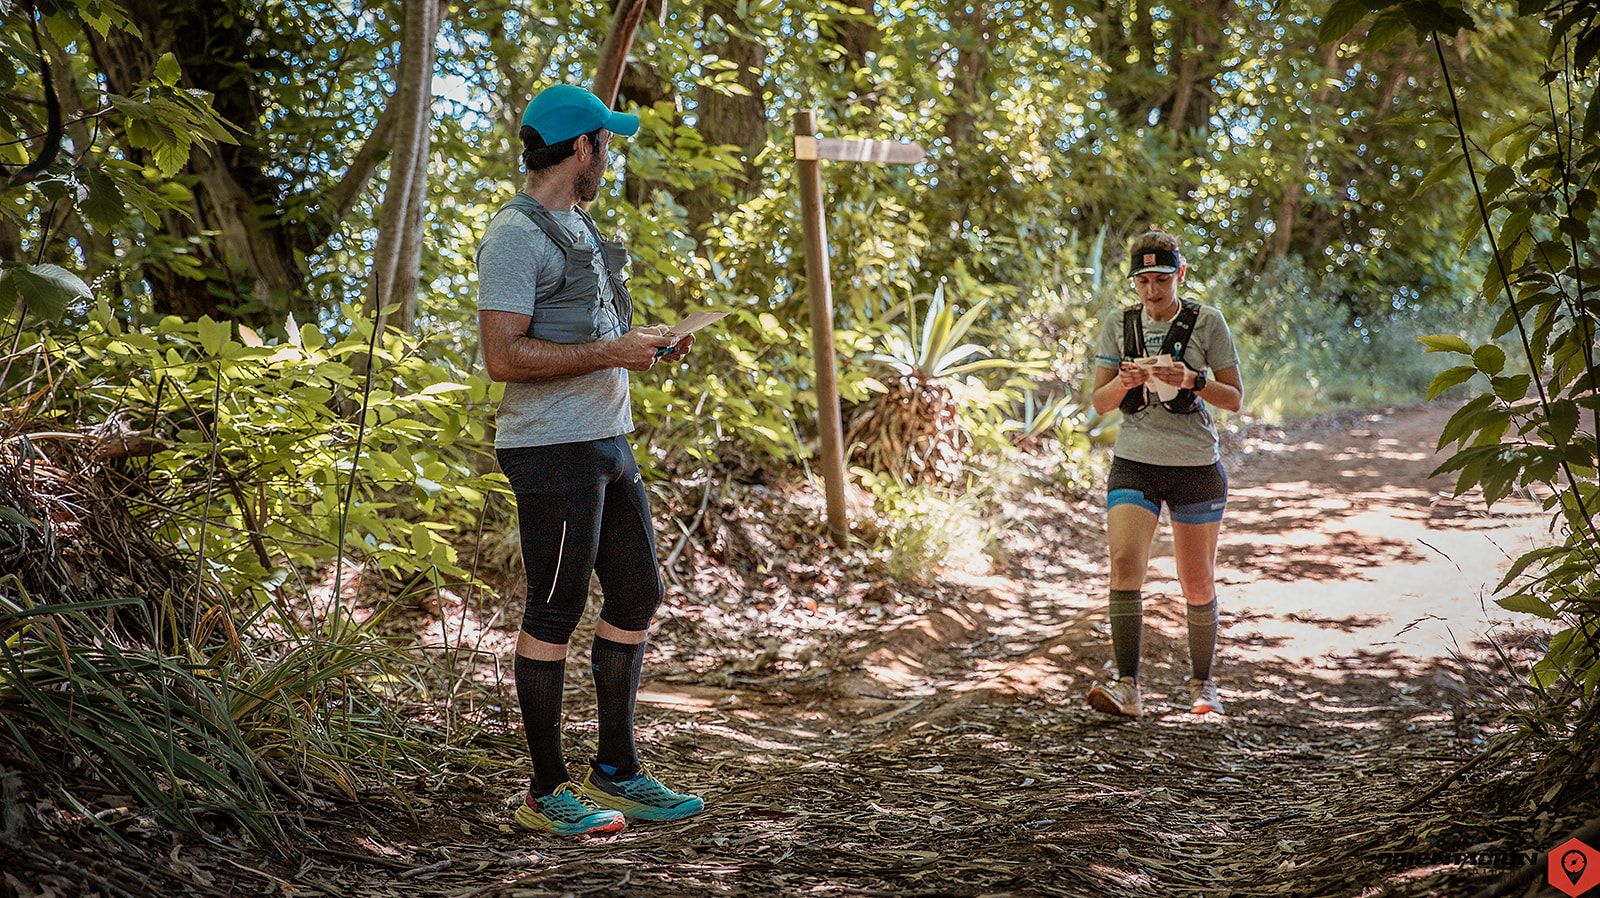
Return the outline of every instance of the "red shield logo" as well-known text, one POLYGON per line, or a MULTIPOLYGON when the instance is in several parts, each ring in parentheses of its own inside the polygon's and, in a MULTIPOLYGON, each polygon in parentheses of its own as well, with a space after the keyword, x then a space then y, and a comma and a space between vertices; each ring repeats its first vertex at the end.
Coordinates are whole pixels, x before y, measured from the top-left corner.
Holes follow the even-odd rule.
POLYGON ((1548 881, 1553 887, 1572 898, 1577 898, 1600 884, 1600 852, 1574 837, 1550 851, 1548 857, 1548 881))
POLYGON ((1156 261, 1156 256, 1152 253, 1148 253, 1143 255, 1143 265, 1153 265, 1156 261))

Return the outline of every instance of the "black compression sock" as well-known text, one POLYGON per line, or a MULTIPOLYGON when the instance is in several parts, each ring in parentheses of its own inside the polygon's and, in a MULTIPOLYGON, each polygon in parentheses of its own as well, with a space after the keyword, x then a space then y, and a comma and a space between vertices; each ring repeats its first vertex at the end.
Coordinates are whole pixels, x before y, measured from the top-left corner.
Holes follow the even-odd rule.
POLYGON ((633 731, 635 705, 645 645, 620 643, 598 636, 593 640, 591 669, 595 680, 598 710, 599 740, 595 762, 601 773, 613 779, 627 779, 639 770, 633 731))
POLYGON ((561 743, 560 721, 565 660, 541 661, 517 655, 514 664, 514 675, 530 755, 534 769, 530 791, 537 796, 548 795, 568 779, 561 743))
POLYGON ((1142 595, 1139 589, 1127 590, 1111 589, 1110 594, 1110 620, 1115 658, 1120 678, 1135 678, 1138 673, 1141 649, 1142 625, 1142 595))

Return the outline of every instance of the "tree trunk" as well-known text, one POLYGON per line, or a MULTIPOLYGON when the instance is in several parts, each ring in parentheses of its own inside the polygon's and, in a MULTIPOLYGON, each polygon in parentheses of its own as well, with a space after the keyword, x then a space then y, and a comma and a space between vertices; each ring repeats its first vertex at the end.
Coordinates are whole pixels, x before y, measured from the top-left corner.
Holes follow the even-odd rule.
POLYGON ((267 174, 255 136, 263 111, 253 70, 238 65, 238 60, 249 58, 252 17, 241 7, 224 16, 197 0, 177 3, 135 0, 125 6, 143 38, 115 29, 102 38, 92 29, 84 29, 111 92, 132 95, 138 82, 151 78, 155 62, 164 52, 173 52, 182 67, 185 84, 212 92, 215 111, 242 130, 237 146, 219 145, 208 150, 196 145, 184 172, 194 178, 194 205, 189 214, 165 213, 159 229, 169 236, 191 240, 203 266, 214 273, 237 272, 231 283, 206 282, 163 267, 148 267, 141 273, 150 284, 156 310, 191 318, 203 315, 228 316, 216 293, 254 299, 272 317, 281 317, 291 297, 300 293, 304 275, 293 262, 291 243, 276 215, 280 199, 278 187, 267 174))
MULTIPOLYGON (((1270 254, 1273 259, 1287 254, 1291 246, 1295 228, 1305 196, 1302 178, 1293 177, 1285 179, 1286 191, 1280 202, 1271 241, 1270 254)), ((1330 75, 1338 61, 1338 48, 1341 41, 1335 40, 1325 43, 1320 57, 1319 85, 1313 97, 1312 116, 1319 116, 1331 94, 1330 75)), ((1300 161, 1292 175, 1305 170, 1312 160, 1313 147, 1309 143, 1300 155, 1300 161)))
POLYGON ((648 0, 621 0, 615 6, 615 13, 609 30, 600 48, 593 91, 608 106, 614 106, 626 63, 639 26, 650 4, 648 0))
POLYGON ((1153 20, 1150 9, 1149 0, 1136 0, 1133 32, 1135 48, 1139 51, 1139 64, 1148 68, 1154 64, 1156 44, 1153 27, 1153 20))
MULTIPOLYGON (((65 53, 53 38, 46 34, 44 41, 56 91, 61 104, 66 136, 72 141, 73 152, 78 158, 77 166, 86 170, 96 165, 99 157, 88 151, 93 142, 93 135, 84 116, 78 80, 73 64, 73 57, 65 53)), ((115 248, 110 238, 84 223, 74 208, 64 226, 65 231, 73 234, 82 251, 82 278, 100 295, 105 295, 99 280, 115 262, 115 248)))
POLYGON ((303 193, 289 197, 258 141, 265 112, 261 99, 264 91, 248 61, 260 58, 254 5, 235 0, 126 0, 123 5, 140 36, 114 29, 104 37, 89 27, 83 33, 111 93, 131 95, 139 81, 149 79, 161 54, 172 52, 181 65, 184 86, 208 90, 218 115, 240 129, 237 145, 218 145, 209 151, 196 147, 183 173, 192 179, 194 199, 186 214, 167 213, 156 226, 163 234, 190 245, 211 280, 198 280, 157 264, 143 267, 137 276, 150 284, 155 311, 188 317, 240 318, 259 324, 279 322, 286 311, 311 309, 303 288, 307 274, 297 256, 318 250, 362 191, 387 152, 384 117, 338 183, 310 185, 303 193), (235 314, 241 304, 250 311, 235 314))
POLYGON ((866 55, 877 46, 879 34, 874 0, 841 0, 843 5, 855 11, 855 15, 848 18, 826 17, 820 20, 818 25, 819 39, 838 46, 844 73, 852 72, 866 66, 866 55))
POLYGON ((380 327, 390 325, 409 333, 416 317, 416 288, 421 245, 422 209, 427 187, 427 166, 431 129, 432 76, 437 54, 437 39, 446 5, 440 0, 405 0, 400 62, 392 104, 398 109, 393 139, 390 171, 379 219, 379 231, 373 257, 372 312, 392 305, 398 308, 377 314, 380 327))
POLYGON ((832 59, 830 64, 846 77, 847 93, 843 107, 849 111, 840 123, 857 130, 872 131, 878 123, 879 90, 866 74, 868 53, 876 49, 880 37, 875 0, 839 0, 853 12, 849 17, 824 16, 818 21, 819 40, 837 47, 837 57, 832 59))
POLYGON ((1189 7, 1176 17, 1170 69, 1177 72, 1168 119, 1169 124, 1175 135, 1180 136, 1195 131, 1205 132, 1209 126, 1212 84, 1217 75, 1220 53, 1224 48, 1221 37, 1226 18, 1233 7, 1233 0, 1214 0, 1189 7))
MULTIPOLYGON (((661 76, 654 64, 633 59, 625 68, 619 91, 619 102, 645 108, 652 108, 661 103, 666 103, 671 110, 671 123, 674 127, 682 123, 676 109, 674 86, 661 76)), ((640 207, 649 202, 657 189, 661 189, 666 185, 646 179, 631 162, 625 162, 624 195, 630 204, 640 207)))
MULTIPOLYGON (((1304 207, 1306 196, 1300 177, 1286 183, 1285 193, 1278 201, 1274 218, 1274 231, 1259 252, 1252 270, 1260 272, 1270 260, 1288 255, 1294 247, 1295 238, 1306 230, 1304 207)), ((1414 51, 1405 50, 1386 68, 1369 121, 1381 123, 1410 75, 1414 51)), ((1338 48, 1343 40, 1334 40, 1323 45, 1320 56, 1319 85, 1314 95, 1311 115, 1317 116, 1331 98, 1333 89, 1330 78, 1338 74, 1338 48)), ((1383 139, 1370 127, 1364 132, 1346 136, 1351 143, 1371 145, 1383 139)), ((1298 159, 1295 173, 1306 170, 1312 162, 1312 147, 1306 146, 1298 159)), ((1319 213, 1312 218, 1318 234, 1326 234, 1333 220, 1319 213)), ((1370 58, 1363 62, 1364 67, 1376 69, 1381 60, 1370 58)), ((1318 240, 1306 241, 1314 246, 1320 245, 1318 240)))
POLYGON ((959 42, 958 58, 955 66, 951 93, 953 108, 946 120, 944 133, 958 153, 969 136, 976 121, 975 109, 978 102, 987 95, 980 89, 987 70, 987 47, 989 43, 986 0, 976 0, 969 6, 962 0, 954 0, 949 16, 955 39, 959 42))
MULTIPOLYGON (((421 276, 421 265, 425 220, 424 209, 427 199, 428 171, 431 155, 431 128, 425 127, 419 141, 405 215, 407 224, 400 248, 400 260, 396 281, 396 297, 402 304, 394 326, 409 333, 415 329, 418 307, 418 289, 421 276)), ((428 102, 424 121, 431 121, 431 102, 428 102)))
POLYGON ((1144 119, 1152 104, 1150 89, 1156 81, 1153 26, 1147 0, 1139 0, 1135 8, 1135 19, 1132 31, 1139 52, 1137 62, 1129 62, 1129 31, 1123 10, 1115 0, 1101 0, 1094 16, 1097 54, 1107 70, 1105 88, 1107 106, 1125 120, 1144 119))
POLYGON ((978 105, 989 96, 985 86, 988 67, 988 48, 991 42, 986 0, 973 0, 969 9, 966 0, 951 0, 948 16, 952 32, 951 41, 957 48, 957 57, 949 90, 951 106, 944 123, 943 133, 948 144, 947 157, 941 163, 948 171, 940 177, 952 185, 954 202, 936 206, 928 211, 930 233, 953 237, 970 213, 972 194, 963 184, 969 164, 981 168, 985 161, 972 159, 977 148, 970 145, 969 139, 976 125, 978 105))
POLYGON ((22 261, 22 243, 20 230, 10 219, 0 217, 0 261, 22 261))
MULTIPOLYGON (((733 0, 708 0, 703 13, 705 29, 701 44, 702 58, 718 58, 731 64, 740 93, 728 93, 703 85, 696 91, 697 129, 708 146, 731 145, 740 148, 743 159, 741 174, 726 180, 733 186, 735 199, 748 196, 760 179, 760 170, 754 160, 768 139, 764 94, 765 46, 733 31, 746 25, 738 13, 739 4, 733 0)), ((715 210, 726 201, 711 188, 697 188, 683 198, 691 231, 696 233, 710 221, 715 210)))

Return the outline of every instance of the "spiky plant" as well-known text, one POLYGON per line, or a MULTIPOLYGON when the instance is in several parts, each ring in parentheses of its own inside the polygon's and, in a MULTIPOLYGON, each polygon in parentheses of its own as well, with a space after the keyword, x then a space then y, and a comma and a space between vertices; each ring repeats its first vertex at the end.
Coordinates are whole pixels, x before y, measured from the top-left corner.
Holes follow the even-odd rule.
POLYGON ((915 300, 909 301, 904 326, 894 329, 884 341, 883 351, 866 356, 863 361, 887 369, 884 392, 855 411, 845 439, 853 462, 877 471, 893 474, 907 482, 953 482, 962 470, 971 439, 959 416, 959 403, 952 386, 955 379, 980 370, 1017 367, 1011 360, 988 357, 985 347, 964 341, 988 303, 982 300, 958 317, 953 305, 946 303, 942 281, 935 291, 919 328, 915 300))
POLYGON ((1051 429, 1067 422, 1074 413, 1081 411, 1081 407, 1075 403, 1070 395, 1063 395, 1045 403, 1040 403, 1034 390, 1030 388, 1024 394, 1022 407, 1017 418, 1009 419, 1002 424, 1002 430, 1011 433, 1013 444, 1026 451, 1036 451, 1045 436, 1051 429))

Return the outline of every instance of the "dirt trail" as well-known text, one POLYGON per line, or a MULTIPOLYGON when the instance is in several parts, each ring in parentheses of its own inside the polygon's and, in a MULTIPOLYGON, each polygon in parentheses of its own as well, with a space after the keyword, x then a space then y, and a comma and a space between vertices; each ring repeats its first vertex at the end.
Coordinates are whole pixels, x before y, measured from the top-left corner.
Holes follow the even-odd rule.
MULTIPOLYGON (((1370 851, 1329 862, 1344 847, 1418 812, 1401 810, 1473 749, 1480 727, 1466 701, 1474 674, 1455 665, 1452 649, 1473 650, 1487 627, 1528 624, 1483 600, 1510 558, 1544 535, 1544 518, 1531 500, 1509 500, 1486 514, 1479 504, 1441 498, 1448 485, 1429 481, 1434 441, 1450 410, 1428 407, 1325 420, 1247 438, 1228 453, 1233 490, 1220 561, 1223 627, 1217 676, 1230 712, 1225 722, 1196 720, 1179 707, 1189 663, 1164 523, 1146 599, 1146 718, 1117 722, 1087 711, 1082 696, 1107 665, 1111 650, 1104 620, 1104 552, 1095 513, 1040 482, 1003 523, 1004 572, 947 577, 948 600, 886 633, 838 634, 845 665, 733 690, 690 684, 684 672, 659 664, 641 696, 640 737, 657 769, 705 794, 709 811, 681 825, 638 825, 614 838, 562 845, 508 830, 500 801, 522 781, 519 769, 496 765, 417 802, 419 821, 377 806, 292 873, 273 874, 283 894, 505 896, 574 895, 1362 895, 1384 886, 1425 894, 1427 879, 1406 884, 1407 871, 1448 862, 1463 849, 1444 833, 1409 856, 1370 851), (390 856, 380 867, 350 860, 373 851, 390 856)), ((592 708, 577 700, 571 717, 592 720, 592 708)))
MULTIPOLYGON (((854 669, 757 690, 695 687, 657 680, 642 695, 642 736, 663 768, 700 784, 711 809, 700 819, 672 827, 639 826, 605 843, 558 847, 507 833, 453 839, 457 846, 395 845, 420 866, 453 851, 454 869, 407 884, 408 894, 552 895, 615 892, 646 894, 966 895, 1359 894, 1401 871, 1448 861, 1443 845, 1419 846, 1416 858, 1372 853, 1330 867, 1317 861, 1398 818, 1398 810, 1470 750, 1477 732, 1450 652, 1512 617, 1482 599, 1508 560, 1544 532, 1537 504, 1515 499, 1486 514, 1471 503, 1441 498, 1447 484, 1429 482, 1433 440, 1450 411, 1423 408, 1329 420, 1250 438, 1229 453, 1234 489, 1220 565, 1225 626, 1218 679, 1230 703, 1227 723, 1198 722, 1169 703, 1181 699, 1188 661, 1169 548, 1159 543, 1147 607, 1148 715, 1136 724, 1111 721, 1087 711, 1081 697, 1110 658, 1102 608, 1104 549, 1085 512, 1040 486, 1006 524, 1007 573, 952 577, 949 603, 858 648, 854 669)), ((440 797, 468 820, 492 812, 492 801, 462 802, 459 795, 440 797)))

